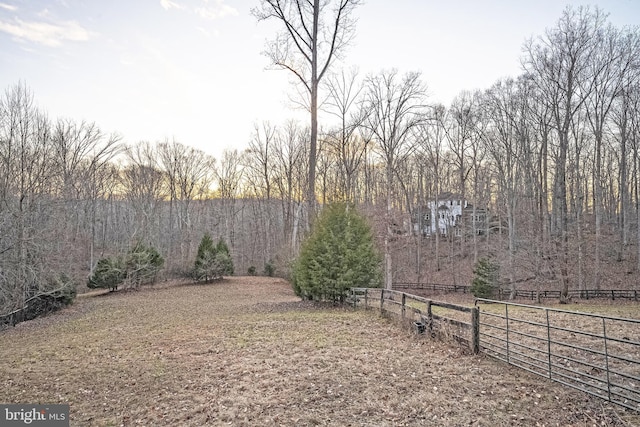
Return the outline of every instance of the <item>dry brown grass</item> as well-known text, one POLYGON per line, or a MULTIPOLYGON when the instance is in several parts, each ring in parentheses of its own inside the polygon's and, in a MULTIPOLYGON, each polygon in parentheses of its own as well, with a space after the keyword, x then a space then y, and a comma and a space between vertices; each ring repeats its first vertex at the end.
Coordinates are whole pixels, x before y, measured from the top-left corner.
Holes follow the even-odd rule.
POLYGON ((317 306, 297 300, 286 282, 276 279, 239 277, 208 285, 165 286, 133 292, 85 296, 67 309, 46 318, 26 322, 0 334, 0 401, 6 403, 70 403, 72 426, 192 426, 215 425, 253 426, 270 425, 297 426, 325 425, 340 426, 459 426, 466 425, 489 426, 615 426, 640 424, 640 416, 484 357, 465 355, 459 348, 414 335, 372 311, 317 306))

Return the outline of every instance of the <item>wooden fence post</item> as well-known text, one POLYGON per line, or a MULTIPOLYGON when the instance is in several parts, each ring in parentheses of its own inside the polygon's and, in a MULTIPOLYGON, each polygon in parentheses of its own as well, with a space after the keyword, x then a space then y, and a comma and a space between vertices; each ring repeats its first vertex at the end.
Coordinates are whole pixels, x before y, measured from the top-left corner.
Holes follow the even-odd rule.
POLYGON ((406 317, 406 295, 403 291, 402 296, 402 304, 401 308, 402 312, 402 319, 404 320, 406 317))
POLYGON ((472 342, 472 354, 478 354, 480 349, 480 317, 479 315, 480 311, 479 307, 473 307, 471 313, 471 320, 472 342))
POLYGON ((384 297, 384 293, 385 289, 382 289, 381 291, 380 308, 381 313, 383 310, 384 297))

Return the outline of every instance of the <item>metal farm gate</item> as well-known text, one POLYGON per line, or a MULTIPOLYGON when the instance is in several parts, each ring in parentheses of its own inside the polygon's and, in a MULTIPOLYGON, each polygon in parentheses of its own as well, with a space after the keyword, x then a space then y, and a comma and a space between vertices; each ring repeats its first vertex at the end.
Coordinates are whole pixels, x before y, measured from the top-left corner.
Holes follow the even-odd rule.
POLYGON ((624 407, 640 412, 640 320, 629 319, 486 299, 476 299, 475 308, 440 302, 402 292, 375 288, 352 288, 349 300, 354 307, 377 308, 382 312, 392 314, 414 325, 418 332, 448 331, 445 335, 467 346, 474 353, 481 352, 512 365, 624 407))
POLYGON ((476 305, 480 307, 480 347, 482 352, 520 368, 625 407, 640 411, 640 320, 628 319, 484 299, 476 299, 476 305))

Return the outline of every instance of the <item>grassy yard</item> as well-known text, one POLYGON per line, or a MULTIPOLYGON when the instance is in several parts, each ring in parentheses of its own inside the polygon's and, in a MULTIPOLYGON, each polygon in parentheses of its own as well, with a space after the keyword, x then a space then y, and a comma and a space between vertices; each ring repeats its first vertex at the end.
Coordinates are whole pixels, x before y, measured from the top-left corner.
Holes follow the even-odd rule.
POLYGON ((168 285, 132 292, 85 296, 61 312, 0 332, 0 403, 66 403, 71 405, 71 426, 195 426, 214 425, 259 426, 268 425, 301 426, 327 425, 334 426, 625 426, 640 425, 640 416, 484 357, 467 355, 455 346, 417 336, 372 311, 322 307, 297 300, 287 283, 279 279, 235 277, 212 285, 168 285))

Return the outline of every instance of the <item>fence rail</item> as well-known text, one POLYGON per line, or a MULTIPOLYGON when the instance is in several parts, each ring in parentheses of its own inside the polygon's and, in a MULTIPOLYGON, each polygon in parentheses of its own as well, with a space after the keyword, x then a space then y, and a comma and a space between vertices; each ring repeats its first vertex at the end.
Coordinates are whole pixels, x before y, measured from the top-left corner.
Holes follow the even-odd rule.
MULTIPOLYGON (((609 299, 614 300, 619 299, 640 300, 640 291, 632 289, 591 289, 587 290, 569 290, 568 297, 579 299, 609 299)), ((393 289, 438 291, 448 293, 471 293, 471 286, 465 285, 451 285, 432 283, 409 282, 393 283, 393 289)), ((561 290, 517 290, 513 293, 515 298, 535 300, 548 299, 559 299, 561 294, 561 290)), ((496 298, 500 300, 510 298, 512 291, 500 288, 497 292, 496 298)))
POLYGON ((481 352, 512 365, 624 407, 640 412, 640 320, 628 319, 485 299, 477 299, 475 307, 469 307, 440 302, 394 290, 363 288, 352 288, 349 300, 355 307, 378 308, 383 312, 396 314, 406 321, 412 321, 418 331, 436 333, 444 331, 452 338, 469 346, 473 354, 481 352))
POLYGON ((449 303, 436 301, 422 297, 398 291, 378 288, 352 288, 349 300, 354 306, 368 308, 376 306, 383 312, 399 315, 403 321, 411 322, 418 332, 428 332, 433 335, 438 334, 444 334, 465 345, 476 355, 479 350, 479 308, 462 306, 449 303))
POLYGON ((480 310, 480 349, 487 354, 528 371, 625 407, 640 411, 640 338, 637 334, 640 329, 640 320, 628 319, 492 300, 478 299, 477 304, 491 304, 480 310))
POLYGON ((433 283, 394 283, 392 287, 395 289, 429 290, 434 291, 453 292, 470 293, 470 286, 464 285, 449 285, 433 283))

